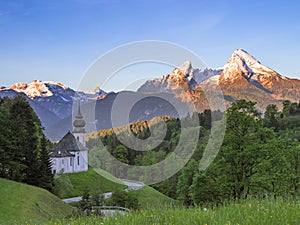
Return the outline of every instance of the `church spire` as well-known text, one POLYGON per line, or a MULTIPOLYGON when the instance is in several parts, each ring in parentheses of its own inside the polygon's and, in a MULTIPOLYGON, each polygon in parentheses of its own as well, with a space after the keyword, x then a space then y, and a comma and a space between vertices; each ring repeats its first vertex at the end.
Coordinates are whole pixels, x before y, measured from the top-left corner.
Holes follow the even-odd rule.
POLYGON ((86 133, 85 128, 86 123, 81 112, 81 110, 80 103, 79 102, 78 107, 77 116, 76 114, 75 119, 73 123, 74 128, 73 133, 86 133))

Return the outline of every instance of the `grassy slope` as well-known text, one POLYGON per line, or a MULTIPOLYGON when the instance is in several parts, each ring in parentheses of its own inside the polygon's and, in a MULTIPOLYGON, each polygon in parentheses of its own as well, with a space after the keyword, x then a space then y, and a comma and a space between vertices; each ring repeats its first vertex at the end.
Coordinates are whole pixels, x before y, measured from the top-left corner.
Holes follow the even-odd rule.
POLYGON ((140 205, 142 209, 151 208, 160 208, 172 205, 178 205, 178 202, 171 198, 159 192, 151 187, 147 186, 144 187, 138 190, 129 192, 129 194, 134 196, 138 198, 140 205))
POLYGON ((9 224, 18 221, 22 224, 22 221, 27 220, 39 223, 47 221, 51 219, 57 219, 62 218, 72 213, 72 207, 66 204, 54 195, 43 189, 20 183, 0 178, 0 224, 9 224))
POLYGON ((90 168, 87 172, 83 172, 70 174, 67 174, 73 186, 73 191, 70 193, 63 196, 61 197, 66 198, 77 196, 81 196, 87 187, 91 194, 97 194, 106 192, 110 192, 117 189, 124 189, 127 187, 123 184, 122 184, 115 178, 113 176, 102 170, 98 169, 96 171, 90 168))
MULTIPOLYGON (((64 196, 65 198, 70 197, 77 196, 81 196, 83 192, 87 186, 91 194, 96 194, 105 192, 109 192, 113 191, 117 189, 124 189, 127 187, 116 178, 107 172, 100 169, 92 170, 94 169, 89 169, 89 171, 81 173, 67 174, 70 179, 74 189, 71 194, 64 196)), ((141 208, 149 208, 168 205, 176 205, 177 203, 176 201, 148 186, 143 187, 143 188, 136 191, 131 191, 129 195, 133 195, 138 198, 141 206, 141 208)))

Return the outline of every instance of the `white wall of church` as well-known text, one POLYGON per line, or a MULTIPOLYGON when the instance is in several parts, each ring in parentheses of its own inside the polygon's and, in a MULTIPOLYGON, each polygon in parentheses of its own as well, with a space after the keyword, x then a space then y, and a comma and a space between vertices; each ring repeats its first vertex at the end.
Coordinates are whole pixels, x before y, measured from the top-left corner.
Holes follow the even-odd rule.
POLYGON ((88 151, 82 151, 78 152, 70 152, 76 156, 74 157, 65 157, 53 158, 51 159, 52 165, 52 172, 53 174, 62 173, 70 173, 87 171, 88 169, 88 151))
POLYGON ((60 157, 58 158, 53 158, 51 159, 52 165, 52 172, 53 174, 62 173, 73 173, 74 171, 74 158, 72 157, 60 157))
POLYGON ((88 151, 82 151, 78 152, 69 152, 75 155, 74 162, 74 172, 78 172, 87 171, 88 169, 88 151))

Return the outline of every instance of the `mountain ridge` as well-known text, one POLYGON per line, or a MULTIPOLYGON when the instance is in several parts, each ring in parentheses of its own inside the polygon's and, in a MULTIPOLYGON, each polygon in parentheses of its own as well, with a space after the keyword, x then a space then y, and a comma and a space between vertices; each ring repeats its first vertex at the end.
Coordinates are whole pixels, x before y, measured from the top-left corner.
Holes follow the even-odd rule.
POLYGON ((130 115, 129 122, 134 122, 144 120, 149 120, 157 116, 170 116, 174 117, 178 116, 174 108, 166 101, 159 100, 160 96, 164 96, 179 103, 188 104, 192 103, 197 111, 201 112, 210 107, 203 90, 214 90, 217 84, 222 90, 227 107, 233 102, 242 99, 257 102, 257 108, 263 113, 269 104, 275 104, 281 110, 283 100, 289 100, 293 102, 298 102, 300 98, 300 80, 286 77, 281 75, 274 70, 264 65, 246 51, 242 49, 236 49, 232 54, 223 67, 218 69, 207 68, 201 69, 193 67, 191 61, 186 61, 180 66, 174 69, 169 73, 155 79, 146 81, 136 92, 128 92, 124 91, 117 93, 110 92, 106 93, 98 87, 91 91, 76 91, 61 83, 52 81, 46 82, 35 80, 29 84, 20 82, 11 86, 10 88, 0 87, 0 97, 13 97, 17 95, 23 95, 31 105, 40 118, 48 136, 53 140, 58 140, 64 133, 72 128, 72 116, 73 104, 80 100, 82 105, 87 107, 86 113, 90 110, 95 113, 95 118, 90 119, 87 124, 98 129, 98 130, 112 128, 111 114, 115 100, 121 96, 124 96, 125 102, 121 103, 127 105, 126 99, 143 99, 131 110, 130 115), (152 94, 157 94, 157 98, 153 97, 152 94))
POLYGON ((175 93, 176 97, 185 102, 191 101, 195 104, 198 111, 202 111, 208 106, 208 102, 204 100, 199 107, 199 95, 203 94, 203 90, 213 88, 214 85, 219 85, 223 91, 224 97, 228 105, 233 101, 244 99, 257 102, 257 106, 260 111, 264 111, 268 104, 276 104, 280 109, 282 105, 281 102, 285 100, 295 101, 299 101, 300 97, 300 80, 286 77, 281 75, 274 70, 264 65, 246 51, 242 49, 236 49, 223 67, 217 70, 204 68, 203 70, 193 68, 190 61, 185 63, 168 74, 154 80, 150 80, 140 87, 139 91, 144 93, 162 91, 175 93))

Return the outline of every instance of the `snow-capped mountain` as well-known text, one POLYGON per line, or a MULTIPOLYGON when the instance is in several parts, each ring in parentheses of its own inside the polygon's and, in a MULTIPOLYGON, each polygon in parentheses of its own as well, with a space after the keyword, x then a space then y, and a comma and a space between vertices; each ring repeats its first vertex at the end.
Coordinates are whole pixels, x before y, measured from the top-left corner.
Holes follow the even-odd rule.
POLYGON ((253 79, 254 74, 255 75, 263 75, 265 79, 266 78, 275 77, 281 78, 281 76, 275 71, 266 66, 263 65, 256 59, 243 49, 239 49, 235 50, 230 58, 224 66, 223 69, 223 76, 221 79, 225 80, 230 79, 235 79, 232 75, 236 73, 241 74, 242 74, 247 77, 245 78, 253 79))
POLYGON ((203 69, 193 68, 191 61, 186 61, 179 68, 174 68, 171 72, 153 80, 149 80, 139 88, 138 92, 132 92, 106 93, 98 87, 89 92, 76 91, 60 83, 35 80, 31 84, 20 83, 14 84, 10 88, 0 87, 0 97, 22 95, 27 99, 41 120, 48 136, 52 140, 59 140, 68 130, 72 129, 72 113, 73 103, 80 99, 83 105, 82 112, 91 120, 87 122, 87 130, 97 128, 98 130, 103 129, 108 129, 112 127, 111 116, 115 98, 122 96, 124 108, 129 104, 126 100, 140 99, 131 111, 130 115, 129 122, 134 122, 144 120, 149 120, 157 116, 171 116, 176 117, 178 113, 171 104, 194 103, 195 108, 200 112, 209 107, 206 97, 203 90, 214 90, 214 85, 218 84, 222 90, 226 101, 229 106, 231 102, 241 99, 257 102, 257 108, 263 112, 269 104, 276 104, 280 109, 284 100, 289 100, 293 102, 298 102, 300 98, 300 80, 295 79, 291 79, 281 75, 274 70, 264 65, 244 50, 237 48, 232 55, 222 68, 216 70, 207 68, 203 69), (153 97, 153 93, 170 98, 173 103, 153 97), (94 113, 95 115, 87 116, 94 113))
POLYGON ((28 84, 21 82, 15 84, 8 88, 17 92, 21 92, 25 94, 30 98, 33 99, 36 97, 48 97, 53 96, 53 91, 52 93, 51 89, 57 89, 55 90, 61 89, 65 91, 69 89, 68 87, 60 83, 50 82, 44 82, 37 80, 32 81, 32 83, 28 84))
POLYGON ((202 70, 197 68, 193 68, 190 61, 185 61, 180 67, 173 69, 171 73, 165 75, 161 78, 158 78, 153 80, 149 80, 137 90, 141 93, 158 93, 156 92, 170 93, 174 94, 176 98, 180 100, 185 103, 192 102, 194 103, 195 107, 198 111, 202 111, 208 108, 208 103, 206 100, 205 96, 201 90, 201 85, 205 80, 209 80, 220 76, 223 70, 221 69, 215 70, 206 68, 202 70))
POLYGON ((264 65, 246 51, 241 49, 235 50, 230 58, 224 66, 223 71, 218 81, 222 89, 225 96, 228 96, 232 99, 246 99, 257 102, 257 107, 263 112, 268 104, 276 104, 280 109, 282 106, 282 100, 289 100, 293 102, 298 102, 300 98, 300 81, 296 79, 291 79, 281 75, 274 70, 264 65))
POLYGON ((185 61, 180 67, 173 69, 171 73, 165 75, 161 78, 158 78, 153 80, 149 80, 137 90, 140 92, 149 92, 166 91, 166 92, 170 91, 187 90, 195 88, 196 86, 200 84, 204 81, 214 76, 218 76, 222 74, 223 69, 217 69, 217 70, 206 68, 202 70, 197 68, 193 68, 190 61, 185 61))
POLYGON ((82 99, 89 99, 100 96, 106 94, 106 92, 105 92, 98 87, 91 91, 83 92, 85 91, 75 91, 67 86, 59 82, 47 81, 33 80, 32 82, 28 84, 21 82, 14 84, 9 88, 2 87, 0 90, 13 90, 20 93, 24 93, 28 98, 32 99, 46 97, 56 96, 60 98, 64 101, 66 102, 70 101, 74 101, 75 95, 82 99))
POLYGON ((280 109, 282 100, 289 100, 294 102, 298 102, 300 98, 300 81, 296 79, 291 79, 281 75, 274 70, 264 65, 246 51, 242 49, 237 49, 222 68, 215 70, 206 68, 203 70, 193 68, 190 62, 186 62, 179 67, 174 69, 170 74, 167 74, 160 78, 148 81, 138 90, 143 93, 161 91, 175 93, 176 97, 185 102, 194 102, 196 106, 197 110, 201 111, 208 106, 201 91, 205 87, 213 87, 212 85, 218 84, 222 89, 225 99, 230 102, 240 99, 245 99, 257 102, 257 108, 263 112, 268 104, 276 104, 280 109))
POLYGON ((256 59, 243 49, 236 49, 230 58, 224 66, 222 75, 219 80, 220 83, 224 83, 228 82, 231 83, 235 80, 245 78, 250 82, 255 85, 255 84, 262 85, 263 87, 272 91, 273 86, 277 83, 282 81, 286 81, 290 80, 286 77, 281 75, 274 70, 262 64, 256 59))
POLYGON ((47 132, 47 128, 60 121, 70 116, 72 112, 73 103, 79 100, 84 104, 85 103, 93 101, 99 98, 104 98, 107 94, 99 88, 90 93, 85 93, 81 91, 76 91, 61 83, 57 82, 48 81, 44 82, 39 80, 34 80, 28 84, 21 82, 14 84, 9 88, 1 87, 0 92, 0 97, 13 97, 17 95, 23 95, 27 100, 35 111, 39 117, 41 121, 47 132))

